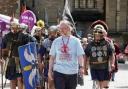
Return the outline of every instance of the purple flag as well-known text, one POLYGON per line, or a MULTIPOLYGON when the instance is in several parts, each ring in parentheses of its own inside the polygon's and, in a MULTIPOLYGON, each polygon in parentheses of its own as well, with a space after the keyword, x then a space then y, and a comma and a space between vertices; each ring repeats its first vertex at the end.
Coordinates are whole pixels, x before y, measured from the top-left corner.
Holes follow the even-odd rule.
POLYGON ((36 18, 35 14, 31 11, 29 10, 27 10, 23 12, 20 17, 19 22, 20 23, 24 23, 28 25, 29 27, 29 28, 30 33, 33 27, 36 22, 36 18))
POLYGON ((0 31, 4 31, 6 28, 6 23, 5 22, 0 20, 0 31))

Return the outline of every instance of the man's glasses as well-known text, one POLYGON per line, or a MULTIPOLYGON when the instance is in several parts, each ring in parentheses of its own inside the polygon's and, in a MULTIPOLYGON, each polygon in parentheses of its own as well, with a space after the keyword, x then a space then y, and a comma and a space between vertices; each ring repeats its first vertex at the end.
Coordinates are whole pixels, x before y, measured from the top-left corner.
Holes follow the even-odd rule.
POLYGON ((101 31, 93 31, 94 34, 97 34, 95 33, 99 34, 103 34, 103 32, 101 31))

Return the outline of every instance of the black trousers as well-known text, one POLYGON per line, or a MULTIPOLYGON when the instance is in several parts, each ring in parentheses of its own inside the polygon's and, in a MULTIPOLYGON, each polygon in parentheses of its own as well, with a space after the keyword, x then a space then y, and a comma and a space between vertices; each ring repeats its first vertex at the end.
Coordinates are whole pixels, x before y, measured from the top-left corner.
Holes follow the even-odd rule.
POLYGON ((77 74, 72 74, 70 75, 64 74, 54 71, 54 77, 55 89, 76 89, 77 83, 77 74))

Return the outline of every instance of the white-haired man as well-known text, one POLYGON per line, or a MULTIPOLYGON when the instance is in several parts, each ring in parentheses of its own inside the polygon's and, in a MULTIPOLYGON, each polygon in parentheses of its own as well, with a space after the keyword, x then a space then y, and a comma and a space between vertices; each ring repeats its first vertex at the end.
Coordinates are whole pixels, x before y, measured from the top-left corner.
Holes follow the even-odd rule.
POLYGON ((52 47, 51 47, 49 55, 50 55, 49 68, 49 72, 48 74, 50 79, 53 80, 54 80, 55 88, 56 89, 76 89, 77 83, 77 78, 78 70, 82 76, 82 73, 83 75, 84 69, 83 58, 84 52, 81 44, 79 39, 71 35, 71 32, 73 28, 71 27, 70 22, 66 21, 67 20, 62 20, 58 26, 61 36, 57 38, 53 41, 52 47), (80 65, 80 70, 78 66, 80 65))

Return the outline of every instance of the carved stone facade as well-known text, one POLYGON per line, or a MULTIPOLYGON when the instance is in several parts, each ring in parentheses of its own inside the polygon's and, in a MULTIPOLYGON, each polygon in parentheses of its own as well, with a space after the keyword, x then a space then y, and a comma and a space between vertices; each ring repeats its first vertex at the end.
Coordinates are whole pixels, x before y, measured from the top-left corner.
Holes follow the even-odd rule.
POLYGON ((118 0, 106 0, 106 5, 107 3, 106 10, 106 21, 108 24, 110 29, 114 30, 115 31, 128 31, 128 0, 122 0, 124 1, 118 0))
POLYGON ((35 2, 31 2, 34 0, 27 0, 27 5, 29 8, 29 9, 33 10, 38 18, 39 19, 45 19, 45 15, 44 17, 45 13, 48 15, 48 19, 50 23, 56 23, 57 21, 57 14, 59 9, 62 10, 63 9, 64 1, 65 0, 35 0, 35 2))

